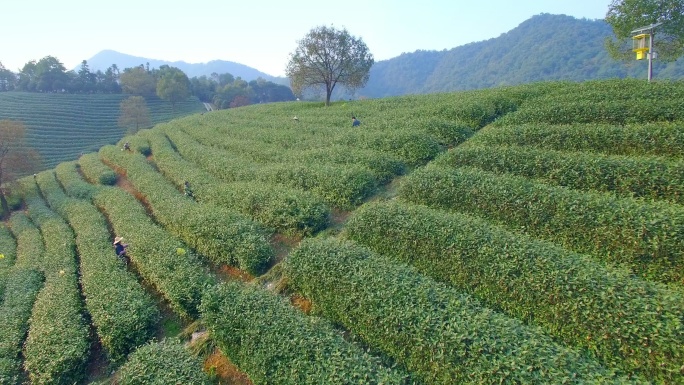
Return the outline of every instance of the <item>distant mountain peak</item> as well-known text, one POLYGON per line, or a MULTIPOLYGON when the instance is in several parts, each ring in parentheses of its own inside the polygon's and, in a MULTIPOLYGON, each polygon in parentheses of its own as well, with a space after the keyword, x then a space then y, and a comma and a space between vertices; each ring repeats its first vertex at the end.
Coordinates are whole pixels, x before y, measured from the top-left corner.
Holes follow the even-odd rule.
POLYGON ((220 60, 214 60, 204 63, 190 63, 183 61, 172 61, 135 56, 108 49, 99 52, 89 59, 87 61, 91 71, 100 71, 104 72, 115 63, 120 70, 128 68, 149 64, 151 68, 158 68, 163 65, 167 65, 178 68, 184 72, 189 78, 205 76, 209 76, 213 73, 223 74, 229 73, 236 77, 240 77, 247 81, 255 80, 260 77, 264 79, 280 83, 284 79, 269 75, 254 68, 246 65, 230 61, 220 60))

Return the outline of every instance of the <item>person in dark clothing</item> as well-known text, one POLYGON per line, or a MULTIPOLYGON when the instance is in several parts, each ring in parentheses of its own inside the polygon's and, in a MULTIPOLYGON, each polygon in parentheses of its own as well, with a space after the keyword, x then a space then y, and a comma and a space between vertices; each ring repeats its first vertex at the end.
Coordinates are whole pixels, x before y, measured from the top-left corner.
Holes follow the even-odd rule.
POLYGON ((117 236, 114 241, 113 244, 115 251, 116 255, 126 263, 128 263, 128 257, 126 253, 128 245, 128 244, 123 243, 123 237, 117 236))
POLYGON ((352 126, 355 127, 360 125, 362 123, 358 120, 357 120, 355 116, 352 116, 352 126))
POLYGON ((123 149, 127 151, 130 151, 130 146, 129 142, 125 142, 124 145, 123 149))
POLYGON ((184 184, 184 192, 185 196, 187 196, 191 198, 194 198, 193 193, 191 189, 188 181, 185 181, 184 184))

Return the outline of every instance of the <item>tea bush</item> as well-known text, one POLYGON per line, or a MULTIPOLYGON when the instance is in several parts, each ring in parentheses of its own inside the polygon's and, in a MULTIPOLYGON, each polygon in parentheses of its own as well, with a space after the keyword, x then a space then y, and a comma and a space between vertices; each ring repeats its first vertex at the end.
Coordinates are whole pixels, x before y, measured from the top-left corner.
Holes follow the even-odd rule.
POLYGON ((215 278, 188 247, 152 222, 141 205, 132 196, 120 189, 106 188, 95 196, 94 203, 106 216, 110 222, 115 234, 123 236, 129 245, 127 253, 143 278, 164 296, 172 310, 183 318, 191 319, 197 316, 202 294, 205 289, 215 284, 215 278), (178 249, 187 250, 184 255, 179 256, 178 249))
POLYGON ((207 385, 211 383, 208 377, 201 369, 201 363, 199 359, 191 355, 179 340, 166 339, 160 342, 151 342, 139 348, 131 354, 128 360, 117 372, 117 385, 152 385, 173 384, 196 385, 207 385))
POLYGON ((32 269, 22 268, 15 268, 10 271, 8 277, 8 283, 5 289, 6 295, 0 306, 0 346, 0 384, 14 384, 21 383, 22 367, 22 362, 20 358, 23 342, 28 330, 28 323, 36 296, 42 287, 44 278, 42 273, 32 269))
POLYGON ((25 368, 33 384, 70 384, 82 380, 85 376, 86 365, 90 351, 89 327, 84 318, 84 309, 79 290, 74 235, 68 225, 55 213, 49 209, 39 195, 33 178, 24 178, 22 188, 30 217, 40 230, 44 240, 45 250, 41 268, 45 275, 45 284, 36 299, 31 316, 27 339, 24 346, 25 368))
POLYGON ((684 178, 684 161, 673 161, 667 158, 626 156, 609 156, 586 153, 546 150, 515 146, 482 146, 468 145, 454 149, 436 162, 443 165, 463 167, 473 167, 496 173, 508 173, 532 179, 538 179, 543 182, 575 189, 613 192, 620 196, 644 198, 655 200, 665 200, 680 204, 684 203, 684 186, 681 182, 684 178))
POLYGON ((499 175, 470 168, 447 168, 432 166, 417 171, 406 178, 400 187, 400 196, 406 201, 449 210, 475 214, 501 224, 515 231, 522 231, 530 235, 551 241, 578 252, 590 254, 609 262, 628 265, 637 275, 653 280, 664 282, 679 282, 684 276, 684 211, 680 206, 659 202, 648 203, 626 198, 618 198, 613 195, 585 192, 537 183, 524 178, 506 175, 499 175))
POLYGON ((326 317, 347 327, 370 345, 380 349, 418 375, 427 384, 479 383, 582 383, 586 382, 623 383, 627 381, 576 351, 561 346, 535 328, 527 327, 516 320, 505 317, 484 307, 470 297, 425 277, 413 269, 387 259, 379 258, 367 249, 352 242, 329 239, 307 239, 286 259, 286 275, 294 287, 312 300, 316 308, 326 317))
POLYGON ((106 220, 98 210, 89 202, 67 197, 59 185, 52 170, 39 173, 36 179, 42 194, 53 208, 68 221, 75 232, 80 264, 80 282, 87 309, 99 340, 113 361, 121 361, 129 353, 152 338, 159 315, 159 311, 150 295, 146 293, 133 274, 129 273, 120 259, 116 257, 112 245, 112 237, 107 230, 106 220))
POLYGON ((362 349, 345 341, 340 332, 334 329, 324 320, 307 316, 295 309, 283 299, 259 287, 229 282, 218 286, 213 290, 207 292, 202 302, 202 319, 220 350, 248 375, 253 383, 271 383, 299 385, 308 384, 407 384, 407 375, 400 370, 384 367, 378 358, 367 353, 362 349))
POLYGON ((542 123, 505 126, 489 126, 477 133, 469 142, 488 146, 493 145, 511 145, 526 146, 542 149, 569 151, 595 152, 610 155, 641 156, 649 155, 681 158, 684 154, 684 132, 681 121, 670 123, 666 122, 656 123, 631 124, 626 126, 603 124, 581 124, 577 123, 557 125, 542 123))
POLYGON ((266 268, 275 254, 268 242, 268 233, 257 223, 239 213, 196 202, 182 195, 140 155, 117 151, 114 146, 105 146, 100 151, 102 158, 113 165, 126 171, 129 180, 145 197, 157 220, 195 249, 215 262, 235 265, 252 274, 258 274, 266 268))
POLYGON ((209 174, 183 159, 175 151, 164 134, 148 131, 147 134, 154 152, 154 162, 158 169, 180 189, 186 181, 190 184, 194 197, 201 202, 215 204, 250 216, 253 220, 278 231, 302 235, 309 235, 327 226, 330 209, 320 199, 305 191, 253 182, 220 183, 209 174))
POLYGON ((607 365, 646 375, 651 379, 667 382, 676 381, 678 368, 684 355, 683 298, 681 292, 635 278, 627 271, 609 267, 551 244, 506 231, 483 220, 458 213, 449 213, 420 206, 388 202, 367 205, 357 210, 347 223, 346 233, 349 238, 401 263, 411 264, 421 273, 472 294, 491 307, 532 324, 541 326, 549 335, 569 345, 588 350, 607 365))

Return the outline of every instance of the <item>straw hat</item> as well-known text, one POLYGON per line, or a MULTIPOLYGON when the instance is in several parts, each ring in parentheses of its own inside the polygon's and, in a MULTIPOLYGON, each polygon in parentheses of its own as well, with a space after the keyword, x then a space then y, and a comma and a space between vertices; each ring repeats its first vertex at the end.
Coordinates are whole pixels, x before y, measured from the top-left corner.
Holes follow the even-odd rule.
POLYGON ((116 244, 122 241, 123 239, 123 237, 117 236, 114 241, 113 244, 116 244))

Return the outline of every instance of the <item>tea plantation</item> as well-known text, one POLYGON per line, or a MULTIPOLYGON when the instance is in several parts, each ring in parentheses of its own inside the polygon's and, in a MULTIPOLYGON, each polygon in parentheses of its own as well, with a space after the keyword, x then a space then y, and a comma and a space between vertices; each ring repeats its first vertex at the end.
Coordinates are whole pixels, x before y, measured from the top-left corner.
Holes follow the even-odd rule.
MULTIPOLYGON (((96 151, 104 145, 116 143, 125 134, 126 129, 118 126, 117 122, 120 115, 120 102, 129 96, 121 94, 95 94, 91 95, 65 94, 49 94, 29 92, 0 92, 0 119, 8 119, 22 122, 26 128, 26 144, 38 151, 45 169, 53 168, 62 162, 74 160, 83 154, 96 151)), ((170 103, 155 97, 146 99, 146 104, 150 111, 150 119, 153 124, 164 122, 187 115, 204 111, 203 104, 195 98, 178 103, 173 110, 170 103)))
MULTIPOLYGON (((21 205, 0 228, 0 384, 613 384, 684 384, 684 83, 616 79, 581 83, 551 82, 475 91, 332 103, 293 102, 257 105, 188 116, 164 122, 19 181, 21 205), (115 236, 124 236, 130 263, 118 259, 111 246, 115 236), (363 124, 351 127, 352 114, 363 124)), ((53 138, 50 145, 68 152, 68 139, 53 138)))

